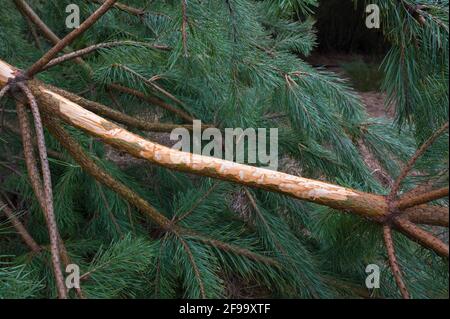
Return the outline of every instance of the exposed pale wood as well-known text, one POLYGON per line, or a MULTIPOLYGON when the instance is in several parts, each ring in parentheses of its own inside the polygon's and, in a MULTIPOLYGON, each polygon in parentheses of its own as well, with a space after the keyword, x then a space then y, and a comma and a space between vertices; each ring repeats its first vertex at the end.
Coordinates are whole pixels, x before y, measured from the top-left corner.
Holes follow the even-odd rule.
MULTIPOLYGON (((83 108, 79 105, 67 99, 36 80, 32 80, 28 83, 43 110, 49 114, 59 117, 69 124, 85 131, 91 135, 98 137, 106 143, 137 157, 167 168, 215 178, 280 193, 311 202, 359 215, 377 222, 384 223, 389 214, 387 201, 385 196, 377 195, 363 192, 316 180, 309 179, 261 168, 241 164, 215 158, 178 151, 149 141, 83 108)), ((1 80, 0 87, 4 86, 15 70, 12 66, 0 60, 1 80)), ((426 241, 420 241, 426 246, 433 249, 426 241)), ((402 231, 409 233, 403 227, 402 231)), ((445 256, 440 248, 440 254, 445 256)))

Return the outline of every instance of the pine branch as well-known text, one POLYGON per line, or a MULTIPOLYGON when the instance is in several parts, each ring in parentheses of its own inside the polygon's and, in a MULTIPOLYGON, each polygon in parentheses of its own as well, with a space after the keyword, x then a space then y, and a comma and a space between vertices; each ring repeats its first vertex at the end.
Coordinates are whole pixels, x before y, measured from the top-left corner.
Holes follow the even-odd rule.
POLYGON ((266 220, 260 210, 256 202, 256 201, 251 193, 248 189, 244 188, 244 191, 247 197, 250 201, 251 205, 261 221, 262 221, 266 229, 269 234, 273 239, 277 247, 280 251, 285 257, 289 257, 285 250, 279 242, 275 235, 269 226, 266 220))
POLYGON ((136 97, 151 104, 157 105, 166 110, 172 113, 189 122, 193 122, 194 118, 192 116, 185 112, 172 106, 172 105, 166 103, 162 100, 158 98, 148 96, 141 92, 128 87, 113 83, 108 86, 119 91, 136 97))
POLYGON ((449 246, 436 237, 420 228, 409 221, 403 218, 394 218, 394 223, 400 231, 407 235, 413 240, 417 241, 419 243, 423 246, 428 248, 434 251, 438 254, 444 257, 449 258, 449 246))
MULTIPOLYGON (((114 5, 114 9, 115 8, 128 13, 139 17, 144 15, 145 13, 146 12, 142 9, 135 8, 118 2, 117 1, 114 5)), ((93 2, 100 4, 102 4, 106 1, 104 0, 87 0, 93 2)))
POLYGON ((402 295, 404 299, 410 299, 410 296, 402 277, 401 271, 396 257, 394 245, 392 237, 392 234, 390 226, 386 225, 383 228, 383 236, 385 244, 389 259, 389 263, 396 282, 402 295))
POLYGON ((398 209, 404 209, 423 204, 436 200, 446 197, 448 197, 449 193, 449 187, 445 187, 440 189, 431 191, 426 193, 414 195, 413 197, 402 197, 397 203, 397 205, 398 209))
POLYGON ((202 299, 206 299, 205 287, 198 267, 194 257, 191 250, 189 246, 183 238, 176 231, 172 231, 179 240, 181 243, 189 258, 191 264, 194 270, 195 276, 199 285, 202 299))
POLYGON ((52 67, 73 59, 79 58, 86 55, 98 50, 106 48, 110 48, 118 46, 123 46, 127 45, 132 46, 145 46, 150 47, 156 49, 166 50, 167 47, 159 45, 150 45, 146 43, 143 43, 135 41, 115 41, 111 42, 108 42, 95 44, 79 50, 71 52, 56 58, 52 59, 46 66, 42 68, 42 71, 47 70, 52 67))
POLYGON ((26 245, 30 248, 33 253, 37 253, 41 252, 41 248, 29 233, 25 227, 10 208, 9 208, 7 204, 3 202, 1 198, 0 199, 0 211, 3 211, 26 245))
POLYGON ((157 123, 147 122, 147 121, 138 119, 121 112, 113 109, 107 106, 100 103, 88 100, 77 95, 64 90, 62 90, 52 86, 48 86, 48 88, 75 103, 76 103, 93 112, 125 125, 138 129, 146 131, 157 132, 166 132, 170 133, 175 129, 181 127, 191 131, 193 129, 192 125, 183 125, 173 124, 157 123))
POLYGON ((435 226, 449 227, 449 208, 445 207, 431 206, 421 205, 413 208, 406 209, 403 213, 410 221, 416 224, 432 225, 435 226))
POLYGON ((218 185, 218 184, 217 180, 208 190, 208 191, 199 198, 198 199, 192 206, 192 207, 187 210, 184 214, 179 217, 174 219, 174 222, 177 223, 181 221, 191 215, 200 204, 211 194, 218 185))
POLYGON ((82 34, 94 24, 100 17, 104 15, 117 0, 106 0, 104 4, 98 9, 87 19, 77 28, 62 39, 51 49, 45 54, 26 71, 26 75, 31 78, 36 74, 41 71, 56 55, 66 47, 71 44, 74 40, 82 34))
POLYGON ((119 68, 130 74, 134 76, 151 88, 162 94, 173 101, 182 106, 185 107, 184 103, 170 93, 166 91, 166 90, 155 83, 154 81, 147 79, 137 72, 133 70, 127 66, 122 64, 114 64, 113 67, 119 68))
POLYGON ((416 162, 428 149, 440 136, 446 132, 449 126, 449 122, 447 122, 433 134, 416 152, 412 157, 406 164, 398 177, 395 181, 389 196, 392 199, 397 196, 400 186, 402 182, 406 177, 413 167, 416 162))
POLYGON ((210 238, 204 236, 199 234, 194 233, 188 230, 183 230, 182 233, 192 238, 193 239, 206 244, 224 251, 238 255, 243 256, 251 260, 275 267, 282 267, 278 262, 271 258, 266 257, 255 253, 243 248, 217 240, 210 238))
POLYGON ((49 211, 49 208, 46 195, 42 189, 41 190, 42 185, 37 166, 36 160, 34 156, 33 149, 31 130, 27 114, 24 105, 20 102, 16 102, 17 111, 22 137, 25 159, 29 177, 33 189, 37 199, 45 216, 50 239, 52 262, 59 298, 66 299, 67 297, 67 293, 61 268, 60 251, 60 245, 59 234, 53 213, 49 211))
POLYGON ((187 13, 187 1, 185 0, 181 0, 182 4, 181 6, 182 8, 182 26, 181 28, 182 40, 184 55, 186 57, 188 57, 187 38, 187 26, 188 22, 187 13))
MULTIPOLYGON (((157 105, 179 116, 189 122, 193 122, 193 117, 181 110, 177 109, 161 100, 157 98, 150 97, 136 90, 129 88, 116 84, 111 84, 107 86, 127 94, 133 95, 149 103, 157 105)), ((62 40, 54 34, 52 30, 48 27, 24 0, 14 0, 16 4, 21 10, 41 31, 47 38, 49 40, 55 45, 62 40)), ((84 61, 78 57, 74 59, 78 64, 82 65, 89 73, 92 73, 92 68, 84 61)), ((157 48, 163 50, 168 49, 160 46, 154 46, 157 48)))
POLYGON ((47 118, 46 121, 46 125, 51 133, 70 154, 77 163, 90 175, 99 182, 113 190, 145 214, 154 222, 163 229, 169 229, 171 226, 171 222, 165 216, 161 214, 145 200, 132 190, 120 182, 115 179, 108 173, 94 162, 84 151, 75 139, 71 136, 58 124, 53 119, 47 118))
MULTIPOLYGON (((56 46, 61 40, 40 18, 34 11, 26 2, 25 0, 14 0, 14 1, 20 12, 23 15, 36 25, 43 35, 48 40, 56 46)), ((90 73, 92 71, 89 65, 84 61, 80 58, 75 58, 75 62, 80 65, 90 73)), ((62 50, 65 52, 70 52, 69 46, 62 50)))

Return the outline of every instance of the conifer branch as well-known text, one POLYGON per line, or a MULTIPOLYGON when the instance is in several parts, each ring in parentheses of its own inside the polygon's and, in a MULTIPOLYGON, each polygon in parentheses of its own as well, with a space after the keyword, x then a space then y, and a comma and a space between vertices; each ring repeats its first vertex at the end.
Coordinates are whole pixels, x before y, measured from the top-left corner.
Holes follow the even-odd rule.
MULTIPOLYGON (((33 80, 28 83, 39 103, 48 113, 59 117, 69 124, 100 138, 106 143, 125 151, 134 156, 138 157, 167 168, 225 180, 244 185, 281 193, 289 196, 356 214, 380 223, 387 219, 389 208, 388 202, 384 196, 366 193, 323 182, 290 175, 266 169, 240 164, 224 160, 174 150, 149 141, 124 129, 85 109, 49 89, 38 81, 33 80)), ((11 68, 8 64, 0 62, 0 70, 11 68)), ((0 71, 0 85, 2 81, 2 75, 0 71)), ((4 74, 5 82, 9 75, 4 74)), ((161 224, 168 222, 160 220, 161 224)))
POLYGON ((154 123, 141 120, 118 111, 100 103, 88 100, 75 94, 57 88, 52 86, 48 86, 48 88, 73 102, 78 104, 91 111, 95 113, 106 117, 117 122, 128 126, 134 128, 141 130, 153 132, 166 132, 170 133, 176 128, 181 127, 191 131, 193 129, 192 125, 184 125, 160 123, 154 123))
POLYGON ((183 47, 184 55, 186 58, 188 56, 187 39, 187 26, 188 22, 187 13, 187 1, 185 0, 181 0, 182 4, 181 6, 182 8, 182 25, 181 29, 182 39, 182 43, 183 47))
POLYGON ((30 248, 33 253, 37 253, 41 252, 41 248, 29 233, 25 227, 19 219, 14 213, 8 205, 0 198, 0 211, 3 211, 26 245, 30 248))
POLYGON ((395 181, 389 196, 392 199, 396 197, 402 182, 406 177, 413 167, 416 162, 428 149, 440 136, 446 132, 449 126, 449 122, 447 122, 437 130, 416 152, 406 164, 403 168, 399 176, 395 181))
POLYGON ((200 204, 211 194, 218 185, 218 184, 217 180, 208 190, 205 194, 204 194, 182 215, 178 218, 176 218, 174 219, 176 223, 179 222, 184 219, 191 215, 200 204))
POLYGON ((150 47, 156 49, 160 49, 164 50, 167 47, 159 45, 148 45, 150 44, 134 41, 130 41, 126 40, 124 41, 115 41, 95 44, 79 50, 70 52, 63 55, 59 57, 52 59, 46 66, 42 68, 42 71, 46 70, 52 67, 73 59, 79 58, 86 55, 98 50, 106 48, 110 48, 118 46, 145 46, 150 47))
POLYGON ((432 225, 435 226, 449 227, 449 208, 447 207, 429 206, 425 205, 421 205, 413 208, 406 209, 403 213, 410 221, 416 224, 432 225))
MULTIPOLYGON (((41 19, 35 12, 26 2, 25 0, 14 0, 15 3, 19 10, 19 12, 35 24, 45 38, 50 41, 53 45, 57 45, 61 40, 41 19)), ((80 58, 75 58, 75 62, 80 65, 86 70, 90 73, 92 71, 89 65, 84 61, 80 58)), ((62 50, 65 52, 70 52, 69 46, 62 50)))
POLYGON ((109 84, 109 87, 126 94, 132 95, 138 98, 151 104, 156 105, 168 111, 173 113, 188 122, 193 122, 194 118, 190 115, 182 110, 176 108, 160 99, 155 97, 151 97, 141 92, 134 89, 117 84, 109 84))
POLYGON ((67 297, 67 293, 64 281, 64 278, 61 267, 59 234, 54 216, 49 210, 48 202, 45 193, 42 189, 42 185, 37 167, 37 163, 33 152, 33 148, 31 130, 27 114, 24 106, 21 102, 17 102, 16 105, 20 128, 22 133, 22 137, 25 159, 29 177, 31 184, 37 199, 45 216, 50 240, 51 252, 53 269, 55 276, 56 284, 58 291, 59 298, 66 299, 67 297))
POLYGON ((183 230, 183 233, 193 239, 226 252, 231 253, 238 255, 243 256, 251 260, 275 267, 282 267, 279 263, 273 259, 262 255, 257 254, 249 250, 230 244, 221 241, 206 237, 202 235, 192 232, 188 230, 183 230))
POLYGON ((269 226, 267 222, 257 204, 251 192, 246 188, 244 188, 244 191, 247 197, 250 201, 250 203, 256 213, 261 221, 262 221, 269 234, 273 239, 275 242, 277 247, 280 251, 284 257, 288 257, 288 254, 279 242, 272 230, 269 226))
POLYGON ((104 4, 101 6, 89 17, 77 28, 62 39, 51 49, 45 54, 26 71, 26 75, 31 78, 40 71, 60 52, 93 25, 100 17, 104 15, 117 0, 106 0, 104 4))
POLYGON ((407 197, 405 196, 400 199, 397 203, 397 208, 401 210, 404 209, 423 204, 436 200, 446 197, 448 197, 449 193, 449 187, 445 187, 440 189, 431 191, 426 193, 420 194, 415 195, 411 197, 407 197))
POLYGON ((383 228, 383 235, 384 241, 386 248, 388 254, 389 262, 393 275, 401 293, 404 299, 410 299, 410 296, 402 277, 402 274, 396 257, 392 234, 390 226, 386 225, 383 228))
POLYGON ((395 218, 394 223, 398 229, 411 238, 411 239, 416 241, 423 246, 428 248, 434 251, 441 256, 448 258, 449 256, 449 246, 442 241, 431 234, 425 231, 404 218, 395 218))
POLYGON ((114 64, 113 67, 119 68, 132 75, 139 79, 143 82, 149 87, 152 88, 178 104, 184 107, 185 107, 184 103, 163 88, 158 85, 152 80, 147 79, 137 72, 133 70, 127 66, 122 64, 114 64))
POLYGON ((132 190, 120 182, 115 179, 89 157, 75 139, 62 128, 54 119, 46 118, 46 125, 51 133, 68 152, 72 157, 82 168, 86 172, 99 182, 108 187, 128 201, 146 215, 159 226, 164 229, 169 229, 171 226, 171 222, 164 216, 132 190))
POLYGON ((194 273, 196 278, 199 285, 201 296, 202 299, 206 299, 205 287, 198 267, 194 257, 191 250, 189 246, 183 238, 174 230, 173 231, 174 235, 176 236, 181 243, 188 256, 190 262, 194 270, 194 273))
MULTIPOLYGON (((142 9, 136 8, 123 4, 119 2, 117 2, 114 4, 114 8, 115 8, 128 13, 139 17, 145 14, 145 11, 142 9)), ((91 0, 89 1, 97 3, 100 4, 102 4, 106 1, 104 0, 91 0)))

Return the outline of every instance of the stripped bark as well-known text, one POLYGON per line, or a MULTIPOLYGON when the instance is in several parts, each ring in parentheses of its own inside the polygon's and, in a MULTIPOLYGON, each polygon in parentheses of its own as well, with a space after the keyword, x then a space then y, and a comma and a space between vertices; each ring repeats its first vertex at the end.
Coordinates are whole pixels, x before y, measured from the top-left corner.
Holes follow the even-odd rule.
MULTIPOLYGON (((174 150, 149 141, 124 129, 85 109, 43 85, 39 81, 33 80, 28 83, 41 106, 48 113, 59 117, 69 124, 85 131, 89 134, 98 137, 109 144, 138 157, 167 168, 182 171, 229 181, 244 185, 281 193, 293 197, 356 214, 383 224, 388 216, 389 206, 385 197, 350 189, 316 180, 312 180, 270 170, 236 163, 224 160, 174 150)), ((13 68, 0 60, 0 85, 5 84, 8 78, 13 76, 13 68)), ((425 242, 422 242, 428 247, 433 248, 425 242)))
POLYGON ((87 110, 45 87, 39 85, 34 82, 33 86, 33 92, 42 106, 46 108, 47 112, 58 116, 69 124, 79 128, 101 139, 106 143, 126 151, 135 156, 168 168, 235 182, 241 184, 265 189, 281 193, 305 200, 325 205, 333 208, 347 210, 365 217, 376 219, 384 217, 387 210, 387 204, 383 196, 360 192, 331 184, 290 175, 266 169, 244 165, 220 159, 178 151, 149 141, 122 128, 87 110))

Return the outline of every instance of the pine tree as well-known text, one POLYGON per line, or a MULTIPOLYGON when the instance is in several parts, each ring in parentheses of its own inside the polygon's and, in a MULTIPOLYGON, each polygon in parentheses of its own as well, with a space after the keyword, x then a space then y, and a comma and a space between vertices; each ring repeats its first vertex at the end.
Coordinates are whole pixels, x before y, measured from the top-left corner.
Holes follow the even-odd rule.
POLYGON ((0 169, 0 298, 216 298, 239 297, 328 298, 346 297, 417 298, 448 298, 448 245, 439 232, 448 233, 448 0, 370 0, 380 7, 383 34, 390 48, 383 63, 384 89, 388 94, 387 105, 395 105, 395 121, 369 118, 357 93, 346 82, 333 73, 310 66, 305 60, 316 45, 314 13, 318 0, 178 0, 154 1, 76 0, 41 1, 7 0, 0 11, 0 94, 1 102, 0 169), (159 134, 166 134, 176 127, 191 127, 193 119, 200 119, 205 127, 279 128, 279 156, 296 164, 295 173, 284 164, 279 172, 223 160, 178 152, 157 142, 159 134), (65 270, 70 263, 81 267, 81 288, 67 290, 64 282, 65 270), (79 28, 68 31, 65 24, 67 4, 78 4, 83 21, 79 28), (376 263, 382 271, 380 289, 367 290, 365 266, 376 263), (363 155, 362 144, 388 176, 388 184, 377 179, 363 155), (123 166, 111 156, 127 158, 123 166))

